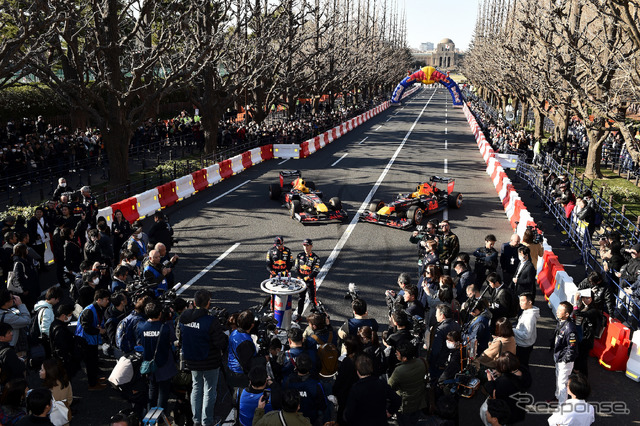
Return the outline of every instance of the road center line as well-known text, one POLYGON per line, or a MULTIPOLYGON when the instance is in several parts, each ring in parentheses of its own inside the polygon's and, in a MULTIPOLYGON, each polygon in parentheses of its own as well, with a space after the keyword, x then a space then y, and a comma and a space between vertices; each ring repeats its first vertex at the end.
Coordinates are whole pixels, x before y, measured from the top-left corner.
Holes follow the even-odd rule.
POLYGON ((447 150, 448 148, 448 142, 449 141, 445 140, 445 144, 444 149, 447 150))
MULTIPOLYGON (((368 206, 372 198, 386 176, 414 129, 430 102, 436 92, 435 89, 431 96, 416 119, 408 132, 374 185, 349 224, 321 269, 316 279, 316 289, 320 287, 350 236, 359 220, 360 216, 368 206)), ((308 298, 304 308, 306 309, 309 303, 308 298)))
POLYGON ((338 160, 336 160, 332 165, 331 163, 331 167, 333 167, 340 161, 348 155, 348 153, 343 154, 338 160))
POLYGON ((445 134, 449 133, 448 132, 448 130, 445 126, 445 134))
POLYGON ((361 141, 357 144, 362 144, 364 142, 368 139, 368 136, 366 137, 361 141))
POLYGON ((207 204, 210 204, 225 196, 230 193, 252 181, 250 180, 248 180, 243 183, 233 188, 217 197, 207 202, 207 204))
POLYGON ((290 160, 290 158, 288 158, 278 163, 278 165, 281 165, 290 160))
POLYGON ((444 161, 444 172, 445 174, 448 173, 448 159, 445 158, 444 161))
POLYGON ((182 294, 185 291, 198 280, 219 263, 238 247, 242 243, 236 243, 228 249, 221 255, 199 273, 180 288, 176 293, 178 295, 182 294))

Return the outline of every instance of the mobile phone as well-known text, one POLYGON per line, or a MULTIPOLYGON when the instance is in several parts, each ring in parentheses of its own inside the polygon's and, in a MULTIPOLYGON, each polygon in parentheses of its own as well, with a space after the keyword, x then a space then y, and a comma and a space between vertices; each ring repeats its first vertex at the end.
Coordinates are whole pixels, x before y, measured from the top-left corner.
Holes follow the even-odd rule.
POLYGON ((265 402, 269 402, 270 392, 270 390, 264 390, 262 398, 263 398, 265 402))

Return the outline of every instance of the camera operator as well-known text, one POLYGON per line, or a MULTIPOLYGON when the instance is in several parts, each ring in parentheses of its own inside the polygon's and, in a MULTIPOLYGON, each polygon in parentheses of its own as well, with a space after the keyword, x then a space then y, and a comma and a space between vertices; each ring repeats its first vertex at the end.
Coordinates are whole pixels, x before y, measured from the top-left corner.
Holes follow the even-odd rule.
POLYGON ((168 249, 166 245, 162 243, 157 243, 154 248, 154 249, 160 253, 161 259, 161 263, 165 266, 171 267, 172 271, 167 274, 165 278, 167 282, 168 288, 173 287, 175 283, 175 279, 174 275, 173 270, 179 259, 179 255, 175 255, 171 256, 168 252, 168 249))
POLYGON ((239 391, 237 395, 238 413, 238 421, 241 426, 252 426, 254 415, 260 399, 264 396, 267 400, 263 411, 267 413, 275 409, 280 408, 281 403, 280 386, 272 384, 268 377, 266 369, 260 366, 253 367, 248 375, 250 384, 249 386, 239 391))
POLYGON ((411 326, 410 319, 404 310, 399 310, 391 313, 389 328, 383 334, 383 338, 382 342, 385 347, 385 356, 388 361, 388 374, 391 374, 397 364, 397 360, 393 355, 396 348, 400 343, 404 342, 411 343, 413 337, 410 326, 411 326))
POLYGON ((463 340, 466 346, 468 346, 473 354, 481 354, 488 346, 489 342, 491 339, 490 326, 491 314, 488 308, 487 302, 483 299, 478 299, 469 307, 469 313, 470 317, 468 322, 464 324, 463 333, 463 340))
POLYGON ((230 333, 229 337, 228 356, 227 366, 229 371, 227 377, 229 385, 235 387, 244 387, 248 386, 248 373, 252 366, 252 362, 258 355, 257 349, 250 333, 255 328, 255 320, 254 313, 250 310, 245 310, 239 314, 237 321, 238 328, 230 333))
POLYGON ((296 368, 296 361, 299 355, 303 353, 307 353, 312 361, 312 366, 311 371, 314 376, 318 374, 318 364, 317 351, 313 348, 305 347, 304 342, 303 333, 301 329, 293 327, 287 332, 289 349, 285 351, 281 352, 278 360, 280 365, 282 366, 281 371, 283 379, 293 373, 296 368))
POLYGON ((410 285, 405 287, 404 294, 404 301, 406 304, 405 310, 410 317, 416 317, 425 318, 425 308, 418 299, 418 290, 416 286, 410 285))
POLYGON ((127 284, 138 278, 139 274, 139 270, 137 266, 137 260, 133 252, 127 249, 123 249, 121 252, 121 256, 120 265, 126 267, 128 272, 127 276, 125 280, 127 284))
POLYGON ((424 261, 429 251, 429 246, 428 241, 434 241, 436 244, 435 252, 438 253, 438 247, 440 240, 437 234, 437 222, 434 220, 430 220, 422 230, 422 225, 418 225, 416 231, 415 229, 409 239, 410 243, 417 244, 418 254, 418 270, 420 275, 425 265, 424 261))
POLYGON ((163 264, 161 260, 161 253, 157 250, 151 250, 148 260, 145 265, 143 271, 143 280, 146 285, 154 289, 156 296, 162 295, 168 288, 166 277, 172 270, 172 263, 163 264))
POLYGON ((185 365, 191 372, 193 382, 191 394, 191 406, 194 424, 214 424, 214 409, 217 395, 216 391, 219 372, 223 362, 223 355, 227 345, 227 338, 220 323, 216 317, 209 314, 209 310, 211 303, 211 293, 207 290, 198 290, 195 295, 194 300, 195 307, 184 311, 180 316, 179 322, 181 346, 182 353, 185 365))
POLYGON ((116 292, 111 295, 110 300, 110 305, 105 312, 105 324, 106 334, 104 340, 103 350, 106 354, 111 353, 118 360, 122 354, 119 350, 115 349, 116 345, 116 334, 119 323, 127 316, 128 312, 127 306, 128 302, 126 295, 121 292, 116 292))
POLYGON ((488 274, 496 272, 498 264, 498 252, 494 247, 497 240, 494 234, 488 234, 485 238, 485 245, 475 250, 473 254, 476 258, 475 263, 475 273, 479 282, 484 282, 488 274))
POLYGON ((145 307, 152 299, 150 296, 146 295, 139 298, 134 302, 134 309, 118 324, 116 332, 116 347, 122 351, 126 355, 133 352, 136 344, 136 330, 138 323, 146 321, 145 311, 145 307))

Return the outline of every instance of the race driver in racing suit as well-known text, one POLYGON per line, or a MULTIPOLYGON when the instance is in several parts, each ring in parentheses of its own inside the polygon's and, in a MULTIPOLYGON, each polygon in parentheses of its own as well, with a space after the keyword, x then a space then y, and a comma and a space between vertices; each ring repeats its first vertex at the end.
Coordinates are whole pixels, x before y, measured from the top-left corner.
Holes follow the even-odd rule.
MULTIPOLYGON (((277 235, 274 240, 274 246, 269 249, 266 256, 267 269, 269 272, 270 278, 274 278, 277 274, 284 277, 288 276, 292 265, 292 257, 291 250, 287 247, 285 247, 283 237, 277 235)), ((270 297, 271 301, 271 308, 273 311, 274 305, 274 297, 270 297)))
POLYGON ((317 306, 315 282, 315 279, 319 272, 320 268, 320 260, 318 256, 312 252, 312 240, 307 238, 302 242, 304 251, 298 254, 295 260, 294 270, 297 278, 304 280, 307 287, 307 291, 301 293, 298 303, 298 318, 301 318, 304 308, 307 293, 308 293, 312 304, 312 311, 317 306))

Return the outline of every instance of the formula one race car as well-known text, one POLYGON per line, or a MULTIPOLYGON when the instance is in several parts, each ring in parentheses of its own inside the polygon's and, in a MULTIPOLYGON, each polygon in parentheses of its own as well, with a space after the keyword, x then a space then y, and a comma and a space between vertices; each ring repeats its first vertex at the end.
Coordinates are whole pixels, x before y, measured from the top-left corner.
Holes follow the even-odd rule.
POLYGON ((347 214, 342 208, 341 200, 337 197, 332 197, 326 205, 322 199, 324 194, 315 188, 314 182, 304 180, 299 170, 285 170, 280 172, 279 176, 280 184, 273 184, 269 185, 269 197, 274 200, 282 200, 289 210, 290 216, 304 224, 327 222, 342 222, 347 218, 347 214))
POLYGON ((368 209, 363 212, 359 220, 379 224, 401 229, 405 229, 415 225, 420 225, 426 215, 441 211, 447 207, 460 208, 462 204, 462 194, 453 191, 456 179, 432 176, 429 182, 420 183, 414 192, 407 194, 399 194, 396 200, 388 204, 378 200, 372 200, 368 209), (446 192, 437 188, 436 183, 447 183, 447 188, 446 192))

